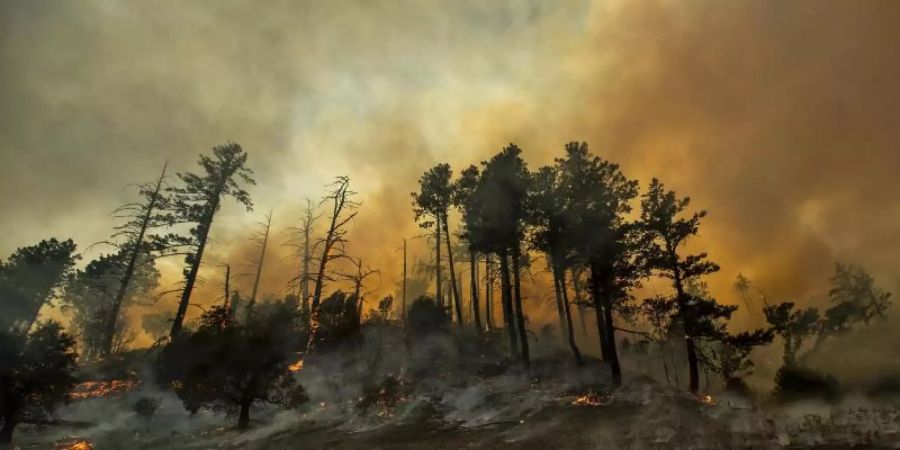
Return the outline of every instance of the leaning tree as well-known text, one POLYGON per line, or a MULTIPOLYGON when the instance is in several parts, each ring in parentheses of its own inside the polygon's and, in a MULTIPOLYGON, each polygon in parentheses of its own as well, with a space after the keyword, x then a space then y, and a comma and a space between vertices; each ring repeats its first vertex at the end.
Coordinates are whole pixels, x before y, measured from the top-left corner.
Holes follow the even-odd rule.
POLYGON ((189 249, 186 261, 184 286, 171 331, 172 338, 181 332, 185 317, 207 243, 215 214, 220 208, 223 198, 232 197, 246 207, 249 212, 252 208, 250 197, 244 186, 255 184, 251 170, 246 167, 247 154, 240 145, 233 142, 213 147, 212 156, 201 155, 198 163, 203 170, 198 174, 188 172, 177 174, 183 186, 168 189, 173 195, 172 211, 178 222, 194 224, 189 236, 182 241, 189 249))

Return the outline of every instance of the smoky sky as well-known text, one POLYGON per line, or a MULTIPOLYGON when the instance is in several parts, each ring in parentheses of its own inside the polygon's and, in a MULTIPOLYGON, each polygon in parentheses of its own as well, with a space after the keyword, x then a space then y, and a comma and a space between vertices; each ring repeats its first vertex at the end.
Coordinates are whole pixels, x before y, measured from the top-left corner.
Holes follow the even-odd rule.
MULTIPOLYGON (((245 265, 254 253, 248 238, 266 211, 274 208, 273 241, 263 286, 270 295, 279 295, 300 267, 285 244, 288 228, 297 225, 306 198, 318 200, 332 176, 349 174, 363 204, 351 234, 350 252, 382 271, 372 290, 390 294, 399 275, 401 239, 410 237, 416 257, 428 256, 408 203, 419 174, 436 163, 449 162, 458 171, 516 141, 533 169, 560 155, 566 141, 582 140, 643 184, 654 175, 710 213, 691 250, 707 250, 723 270, 709 279, 715 294, 734 302, 730 286, 738 271, 748 275, 772 297, 822 304, 834 260, 865 265, 889 290, 900 291, 900 182, 896 179, 900 161, 900 3, 892 1, 691 1, 453 2, 290 1, 92 2, 10 1, 0 4, 0 255, 49 236, 74 238, 89 259, 101 251, 86 246, 106 238, 115 222, 108 213, 135 196, 128 184, 151 180, 167 160, 173 171, 192 170, 198 154, 228 140, 243 144, 259 184, 250 190, 257 210, 249 214, 230 202, 215 220, 201 297, 219 288, 217 264, 245 265)), ((166 284, 177 280, 180 260, 165 262, 166 284)))

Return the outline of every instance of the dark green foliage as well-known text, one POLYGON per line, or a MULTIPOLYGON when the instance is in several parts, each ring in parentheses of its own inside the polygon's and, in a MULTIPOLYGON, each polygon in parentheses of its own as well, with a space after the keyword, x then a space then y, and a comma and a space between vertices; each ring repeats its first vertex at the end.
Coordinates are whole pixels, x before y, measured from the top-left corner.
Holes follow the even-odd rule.
POLYGON ((115 307, 118 292, 121 286, 123 273, 127 270, 129 254, 128 250, 121 250, 114 254, 102 255, 89 263, 84 269, 75 271, 67 278, 65 294, 62 298, 64 311, 72 314, 72 325, 78 331, 83 357, 92 358, 106 353, 106 342, 112 342, 111 352, 119 352, 132 337, 124 318, 127 306, 143 298, 146 299, 158 285, 160 275, 148 252, 149 248, 144 251, 139 263, 133 270, 119 308, 115 307), (112 313, 119 314, 114 322, 113 336, 107 336, 112 313))
POLYGON ((839 399, 841 395, 841 390, 837 380, 833 377, 810 368, 796 365, 786 366, 781 367, 776 374, 775 381, 776 386, 774 394, 779 400, 788 401, 807 399, 821 399, 831 401, 839 399))
POLYGON ((41 308, 57 294, 67 274, 72 268, 79 257, 74 254, 76 246, 71 239, 62 241, 52 238, 40 242, 36 245, 19 248, 11 255, 6 262, 0 261, 0 316, 0 331, 27 333, 37 318, 41 308))
POLYGON ((754 348, 771 343, 774 337, 772 330, 757 330, 752 332, 742 332, 734 335, 726 334, 718 340, 713 342, 702 352, 704 365, 715 373, 721 376, 725 383, 726 390, 740 394, 749 394, 749 389, 742 379, 753 373, 754 365, 750 358, 750 354, 754 348))
POLYGON ((11 441, 13 430, 18 423, 27 422, 42 422, 48 420, 55 410, 67 397, 68 393, 75 384, 74 372, 76 368, 75 340, 65 332, 57 322, 46 322, 40 324, 28 335, 0 332, 0 421, 4 422, 0 435, 0 445, 7 444, 11 441))
POLYGON ((793 302, 784 302, 777 305, 768 305, 763 309, 766 319, 774 333, 778 334, 782 338, 784 348, 783 357, 785 366, 791 366, 797 364, 797 355, 805 340, 819 332, 820 324, 820 317, 817 308, 796 309, 793 302))
POLYGON ((349 343, 356 343, 360 337, 361 321, 359 306, 356 297, 348 294, 343 291, 339 290, 334 292, 323 300, 319 306, 318 319, 318 328, 316 332, 316 340, 312 347, 317 353, 327 353, 349 343))
POLYGON ((421 337, 436 333, 443 333, 448 331, 449 322, 449 318, 443 309, 432 298, 423 295, 413 301, 409 308, 407 315, 407 325, 410 331, 414 336, 421 337))
POLYGON ((303 390, 287 370, 297 348, 296 318, 297 304, 290 302, 258 303, 248 324, 233 319, 225 306, 217 306, 204 313, 195 332, 178 335, 161 352, 157 365, 157 372, 160 380, 174 389, 188 410, 195 411, 203 407, 239 413, 238 427, 242 429, 248 426, 250 406, 257 401, 279 404, 291 408, 307 399, 303 390))

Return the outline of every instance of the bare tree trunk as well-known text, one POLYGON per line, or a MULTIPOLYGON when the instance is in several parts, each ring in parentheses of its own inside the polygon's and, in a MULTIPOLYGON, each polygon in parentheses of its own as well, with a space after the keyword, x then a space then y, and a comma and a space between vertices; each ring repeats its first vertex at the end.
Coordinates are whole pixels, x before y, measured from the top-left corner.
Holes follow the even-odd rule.
POLYGON ((587 339, 588 333, 586 325, 586 311, 585 311, 583 291, 579 271, 572 269, 573 287, 575 295, 575 300, 579 315, 580 327, 583 334, 587 339))
POLYGON ((510 340, 510 351, 513 357, 519 356, 519 349, 517 341, 515 322, 513 315, 511 293, 511 283, 509 273, 509 258, 505 250, 500 253, 501 285, 501 299, 504 319, 510 340))
POLYGON ((217 210, 221 193, 221 188, 215 193, 215 197, 200 226, 201 233, 197 250, 191 259, 191 266, 185 281, 185 285, 173 323, 170 335, 173 339, 181 333, 183 323, 197 276, 207 242, 209 233, 215 212, 217 210))
POLYGON ((448 217, 445 215, 442 220, 444 227, 446 239, 446 246, 448 254, 448 261, 452 291, 451 289, 458 324, 461 328, 464 324, 461 301, 458 290, 455 272, 455 268, 453 258, 453 253, 450 240, 448 217))
POLYGON ((483 332, 480 316, 479 306, 478 291, 477 256, 474 250, 470 249, 470 263, 471 299, 473 314, 473 320, 480 336, 483 332))
POLYGON ((0 430, 0 446, 5 446, 11 444, 14 430, 17 424, 15 417, 15 413, 8 413, 4 420, 3 426, 0 430))
POLYGON ((603 307, 605 327, 607 334, 607 338, 610 361, 609 359, 614 388, 621 386, 622 376, 615 338, 615 328, 612 315, 612 306, 607 295, 605 295, 604 308, 603 307))
POLYGON ((224 284, 224 303, 226 307, 229 307, 230 297, 230 264, 226 264, 226 270, 224 284))
POLYGON ((519 261, 520 255, 519 244, 517 243, 513 246, 512 256, 512 260, 514 284, 514 295, 519 338, 521 347, 521 354, 523 363, 527 368, 530 363, 530 357, 529 346, 527 338, 527 330, 525 324, 524 313, 522 305, 519 261))
POLYGON ((691 335, 693 327, 688 321, 686 317, 685 310, 687 306, 685 301, 686 295, 683 285, 681 271, 676 267, 673 272, 674 276, 674 282, 679 310, 679 314, 684 329, 686 349, 689 367, 689 392, 696 394, 699 392, 699 368, 695 342, 691 335))
POLYGON ((104 341, 101 347, 102 354, 107 355, 112 352, 113 342, 119 313, 132 277, 136 268, 138 260, 140 256, 145 235, 153 216, 153 212, 156 206, 165 176, 167 164, 165 164, 161 174, 157 181, 152 195, 142 218, 138 235, 132 244, 131 252, 127 266, 122 278, 108 318, 103 337, 104 341))
POLYGON ((601 357, 604 362, 609 362, 609 353, 607 339, 608 335, 605 331, 605 321, 603 317, 601 298, 601 290, 598 276, 592 266, 590 275, 591 287, 591 294, 595 312, 595 316, 601 350, 601 357))
POLYGON ((240 430, 245 430, 248 428, 250 419, 249 412, 252 402, 244 400, 240 404, 240 410, 238 423, 237 428, 240 430))
POLYGON ((436 298, 443 310, 442 282, 441 271, 441 232, 440 219, 436 218, 435 226, 436 230, 435 237, 435 268, 436 298))
POLYGON ((583 360, 575 339, 571 313, 566 285, 565 274, 565 269, 560 269, 555 270, 559 275, 558 282, 559 288, 562 294, 562 302, 564 306, 564 313, 565 317, 568 341, 569 346, 574 356, 578 366, 583 366, 583 360))
POLYGON ((486 276, 485 306, 486 324, 488 330, 493 330, 494 326, 493 321, 493 289, 494 281, 492 255, 488 252, 485 256, 486 276))
POLYGON ((403 241, 403 270, 402 293, 402 320, 405 325, 407 318, 407 241, 405 238, 403 241))
POLYGON ((263 239, 261 245, 261 250, 255 275, 255 278, 248 306, 248 313, 252 313, 252 310, 255 305, 260 281, 263 268, 272 219, 272 211, 270 211, 266 221, 263 239))
POLYGON ((310 240, 311 228, 314 221, 312 203, 308 198, 305 212, 305 216, 303 224, 304 247, 303 252, 303 265, 301 279, 302 304, 307 309, 310 301, 310 292, 309 288, 310 274, 310 262, 311 258, 310 247, 310 240))
POLYGON ((569 329, 566 322, 564 307, 559 275, 557 266, 552 256, 548 253, 547 257, 553 278, 554 288, 554 292, 558 315, 560 331, 560 337, 563 346, 567 345, 567 337, 569 329))

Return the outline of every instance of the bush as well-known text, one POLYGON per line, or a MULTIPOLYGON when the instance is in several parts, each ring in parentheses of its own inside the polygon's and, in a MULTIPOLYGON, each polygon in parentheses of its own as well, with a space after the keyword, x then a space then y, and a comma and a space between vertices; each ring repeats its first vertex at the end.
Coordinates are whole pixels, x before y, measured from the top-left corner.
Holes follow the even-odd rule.
POLYGON ((836 379, 828 374, 822 373, 810 368, 796 365, 787 365, 781 367, 776 374, 775 381, 776 385, 775 395, 779 400, 786 401, 805 399, 820 399, 831 401, 839 399, 841 394, 840 388, 836 379))

